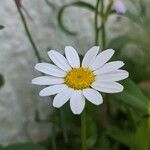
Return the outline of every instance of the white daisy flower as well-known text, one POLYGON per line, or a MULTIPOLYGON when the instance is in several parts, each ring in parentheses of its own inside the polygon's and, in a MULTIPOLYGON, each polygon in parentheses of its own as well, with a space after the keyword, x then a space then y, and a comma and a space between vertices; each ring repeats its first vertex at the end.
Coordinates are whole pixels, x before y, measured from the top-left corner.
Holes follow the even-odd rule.
POLYGON ((70 105, 71 109, 74 114, 80 114, 83 110, 85 106, 85 99, 96 105, 99 105, 104 101, 100 92, 105 93, 117 93, 123 91, 123 86, 116 82, 124 79, 128 77, 128 72, 120 69, 124 64, 122 61, 117 61, 107 62, 114 54, 114 50, 110 49, 105 50, 98 54, 99 50, 99 47, 95 46, 90 49, 85 55, 81 64, 80 63, 80 59, 78 54, 74 48, 70 46, 65 46, 65 54, 66 58, 61 54, 54 50, 51 50, 47 53, 54 64, 44 63, 40 63, 36 64, 35 69, 41 72, 46 74, 45 76, 41 76, 33 79, 32 82, 33 84, 42 85, 46 85, 49 86, 40 91, 39 96, 46 96, 55 95, 53 102, 53 107, 59 108, 65 104, 66 102, 70 100, 70 105))

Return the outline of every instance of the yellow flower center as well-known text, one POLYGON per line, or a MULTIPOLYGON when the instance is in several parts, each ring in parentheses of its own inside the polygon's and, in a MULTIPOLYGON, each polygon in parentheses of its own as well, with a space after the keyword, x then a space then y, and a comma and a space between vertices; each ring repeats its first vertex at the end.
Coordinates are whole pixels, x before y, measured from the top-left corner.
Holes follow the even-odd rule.
POLYGON ((74 68, 68 72, 65 78, 65 84, 69 86, 67 87, 75 88, 73 89, 80 90, 90 87, 90 85, 94 82, 95 78, 95 76, 91 70, 87 68, 83 68, 81 67, 79 68, 74 68))

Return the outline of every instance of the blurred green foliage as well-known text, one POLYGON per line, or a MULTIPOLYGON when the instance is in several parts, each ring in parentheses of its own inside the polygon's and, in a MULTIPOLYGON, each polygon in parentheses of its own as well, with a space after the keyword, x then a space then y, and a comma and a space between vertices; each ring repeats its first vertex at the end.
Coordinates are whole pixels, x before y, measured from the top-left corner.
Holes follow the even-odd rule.
POLYGON ((138 110, 138 111, 142 110, 140 111, 146 114, 150 113, 149 112, 149 105, 150 101, 143 93, 138 87, 132 80, 127 80, 123 82, 124 87, 124 91, 115 95, 117 99, 118 99, 125 104, 127 104, 127 105, 132 107, 133 108, 138 110))
POLYGON ((0 86, 1 88, 4 84, 4 78, 0 73, 0 86))
MULTIPOLYGON (((1 73, 0 76, 0 87, 2 87, 4 83, 4 79, 1 73)), ((4 28, 4 26, 2 25, 0 25, 0 30, 4 28)))
POLYGON ((40 145, 31 143, 21 143, 23 144, 19 143, 21 144, 14 144, 4 147, 0 147, 0 150, 48 150, 40 145))
POLYGON ((4 28, 4 26, 2 25, 0 25, 0 30, 4 28))

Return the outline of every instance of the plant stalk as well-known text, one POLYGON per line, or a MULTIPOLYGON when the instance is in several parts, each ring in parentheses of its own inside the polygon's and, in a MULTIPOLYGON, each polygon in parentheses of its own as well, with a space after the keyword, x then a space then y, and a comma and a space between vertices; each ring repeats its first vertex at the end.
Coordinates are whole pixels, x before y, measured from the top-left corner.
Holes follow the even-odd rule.
POLYGON ((95 11, 95 45, 99 45, 99 30, 100 32, 98 25, 98 19, 99 13, 98 15, 99 11, 99 6, 100 0, 97 0, 95 11))
POLYGON ((101 39, 102 49, 104 50, 106 47, 106 36, 105 27, 106 19, 105 21, 104 7, 104 0, 101 0, 101 13, 100 11, 101 15, 101 23, 102 21, 101 26, 101 39))
POLYGON ((56 137, 56 133, 54 125, 53 125, 52 129, 53 127, 53 133, 51 143, 52 141, 52 150, 57 150, 57 146, 56 137))
POLYGON ((60 113, 60 117, 61 125, 63 133, 63 137, 66 144, 68 144, 68 140, 69 142, 68 137, 68 136, 65 124, 65 118, 63 110, 60 110, 59 113, 60 113))
POLYGON ((101 28, 101 36, 102 44, 102 48, 103 50, 106 49, 106 35, 105 24, 103 24, 101 28))
MULTIPOLYGON (((97 2, 100 6, 100 14, 101 24, 99 28, 99 31, 102 31, 100 32, 101 48, 102 50, 106 49, 106 31, 105 27, 107 20, 109 14, 106 14, 104 11, 104 0, 100 0, 100 3, 98 3, 98 0, 97 1, 97 2)), ((105 102, 101 105, 100 118, 101 116, 101 121, 100 123, 101 127, 105 129, 105 127, 106 129, 109 123, 108 110, 108 102, 107 103, 105 102)), ((107 99, 108 101, 108 96, 107 95, 107 99)))
POLYGON ((87 146, 86 135, 86 114, 84 109, 81 115, 81 136, 82 146, 82 150, 87 150, 87 146))
POLYGON ((17 0, 14 0, 19 14, 20 14, 20 17, 25 30, 27 36, 32 46, 36 57, 39 63, 40 61, 41 63, 41 58, 37 47, 33 39, 28 27, 26 19, 23 13, 22 14, 21 6, 20 2, 21 4, 21 2, 17 0))

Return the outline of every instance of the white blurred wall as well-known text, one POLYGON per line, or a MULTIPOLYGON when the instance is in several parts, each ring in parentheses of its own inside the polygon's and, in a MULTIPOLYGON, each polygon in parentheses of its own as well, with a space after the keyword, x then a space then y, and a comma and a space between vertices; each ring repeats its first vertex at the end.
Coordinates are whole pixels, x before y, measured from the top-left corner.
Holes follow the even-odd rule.
MULTIPOLYGON (((2 30, 0 30, 0 72, 4 75, 6 83, 2 89, 0 89, 0 144, 5 144, 33 140, 33 141, 42 139, 46 138, 47 134, 50 129, 49 125, 45 123, 36 123, 34 120, 35 110, 38 110, 40 112, 41 118, 46 118, 48 114, 52 111, 51 102, 50 98, 42 98, 38 96, 38 93, 42 87, 31 85, 31 79, 39 75, 34 69, 34 66, 37 61, 34 54, 30 43, 27 38, 19 16, 13 0, 0 0, 0 23, 6 27, 2 30)), ((51 48, 63 51, 65 45, 71 45, 78 49, 80 48, 80 53, 83 54, 87 51, 87 49, 94 45, 93 14, 87 10, 83 10, 75 8, 71 8, 66 11, 65 21, 67 26, 71 29, 78 32, 78 36, 69 36, 62 32, 59 27, 56 19, 57 9, 52 8, 48 7, 44 0, 23 0, 23 4, 30 14, 32 16, 33 20, 28 19, 28 23, 31 31, 34 37, 35 42, 40 50, 41 56, 48 60, 47 49, 51 48)), ((115 32, 119 30, 120 25, 122 22, 113 26, 112 25, 113 19, 112 18, 108 26, 109 32, 113 29, 116 31, 112 34, 109 34, 109 38, 116 35, 115 32)), ((58 8, 71 0, 50 0, 57 8, 58 8)), ((96 1, 90 0, 94 3, 96 1)))

